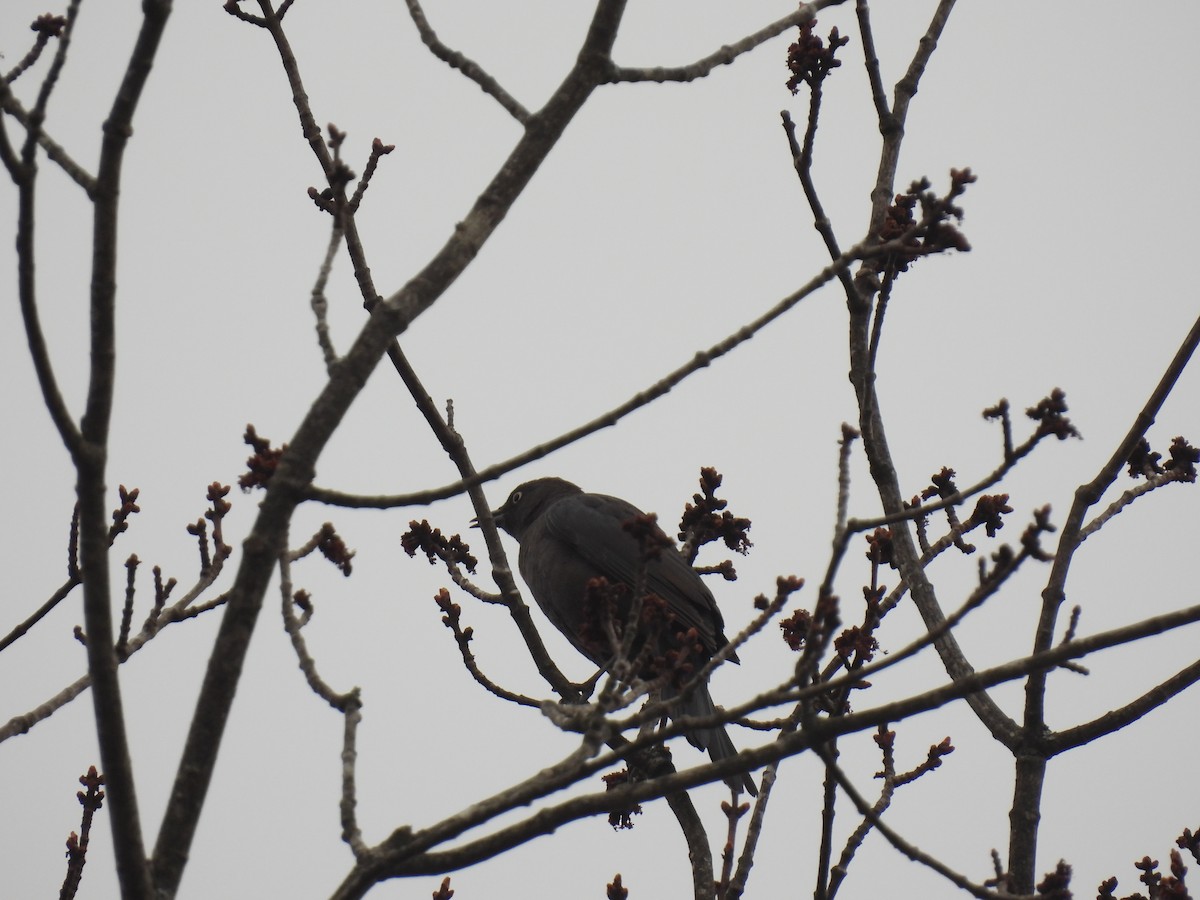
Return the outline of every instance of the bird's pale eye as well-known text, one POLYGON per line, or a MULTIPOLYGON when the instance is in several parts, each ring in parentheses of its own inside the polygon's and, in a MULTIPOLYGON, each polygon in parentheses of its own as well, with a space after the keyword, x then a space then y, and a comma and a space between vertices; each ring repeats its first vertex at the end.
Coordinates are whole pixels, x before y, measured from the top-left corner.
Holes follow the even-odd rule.
POLYGON ((522 497, 522 492, 518 490, 512 493, 508 501, 508 505, 513 506, 517 505, 520 501, 522 497))

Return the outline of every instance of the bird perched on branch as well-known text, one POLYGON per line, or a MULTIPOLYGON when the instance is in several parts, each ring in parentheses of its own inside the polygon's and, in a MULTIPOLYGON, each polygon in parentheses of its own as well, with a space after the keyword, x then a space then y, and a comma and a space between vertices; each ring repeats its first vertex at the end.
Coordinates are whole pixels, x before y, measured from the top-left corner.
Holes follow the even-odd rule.
MULTIPOLYGON (((660 697, 667 702, 728 642, 723 632, 724 622, 711 591, 654 520, 631 504, 616 497, 589 493, 561 478, 542 478, 519 485, 492 515, 498 525, 520 543, 519 569, 535 600, 550 621, 583 654, 600 667, 610 667, 625 647, 638 666, 637 677, 652 678, 667 675, 660 697), (639 599, 641 603, 635 633, 627 639, 625 628, 639 599)), ((690 729, 685 737, 717 762, 738 753, 722 725, 690 729)), ((717 712, 705 683, 700 683, 674 707, 672 716, 709 716, 717 712)), ((753 779, 744 774, 729 779, 730 785, 757 794, 753 779)))

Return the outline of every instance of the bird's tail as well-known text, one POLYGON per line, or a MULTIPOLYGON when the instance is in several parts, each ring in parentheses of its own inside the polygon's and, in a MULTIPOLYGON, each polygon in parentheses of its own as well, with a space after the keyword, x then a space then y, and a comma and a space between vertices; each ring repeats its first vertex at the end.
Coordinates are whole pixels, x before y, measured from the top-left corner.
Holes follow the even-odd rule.
MULTIPOLYGON (((722 724, 709 727, 693 728, 684 735, 691 744, 699 749, 707 751, 711 759, 715 762, 737 755, 738 752, 722 724)), ((715 715, 717 711, 706 685, 699 685, 679 705, 673 717, 680 716, 705 717, 715 715)), ((727 784, 734 789, 743 789, 752 796, 757 796, 758 791, 754 781, 748 773, 727 778, 727 784)), ((662 690, 661 700, 669 702, 678 695, 670 688, 662 690)))

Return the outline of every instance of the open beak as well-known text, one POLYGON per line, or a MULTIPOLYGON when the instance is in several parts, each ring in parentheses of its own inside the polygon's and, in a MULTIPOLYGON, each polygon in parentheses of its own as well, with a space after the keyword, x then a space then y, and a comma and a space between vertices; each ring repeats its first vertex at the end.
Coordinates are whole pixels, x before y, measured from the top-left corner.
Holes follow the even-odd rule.
MULTIPOLYGON (((503 527, 503 517, 502 510, 498 509, 497 510, 489 511, 497 527, 503 527)), ((473 517, 470 522, 470 528, 479 528, 481 525, 478 517, 473 517)))

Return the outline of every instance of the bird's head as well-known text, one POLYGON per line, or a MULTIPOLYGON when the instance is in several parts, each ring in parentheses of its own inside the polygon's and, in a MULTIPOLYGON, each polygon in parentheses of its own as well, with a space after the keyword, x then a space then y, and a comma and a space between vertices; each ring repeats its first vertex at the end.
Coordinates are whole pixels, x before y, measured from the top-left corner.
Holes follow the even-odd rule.
MULTIPOLYGON (((582 493, 582 488, 561 478, 551 477, 532 480, 520 485, 512 491, 503 505, 491 513, 497 525, 517 540, 521 540, 529 525, 556 501, 566 496, 582 493)), ((478 527, 478 520, 473 520, 472 527, 478 527)))

